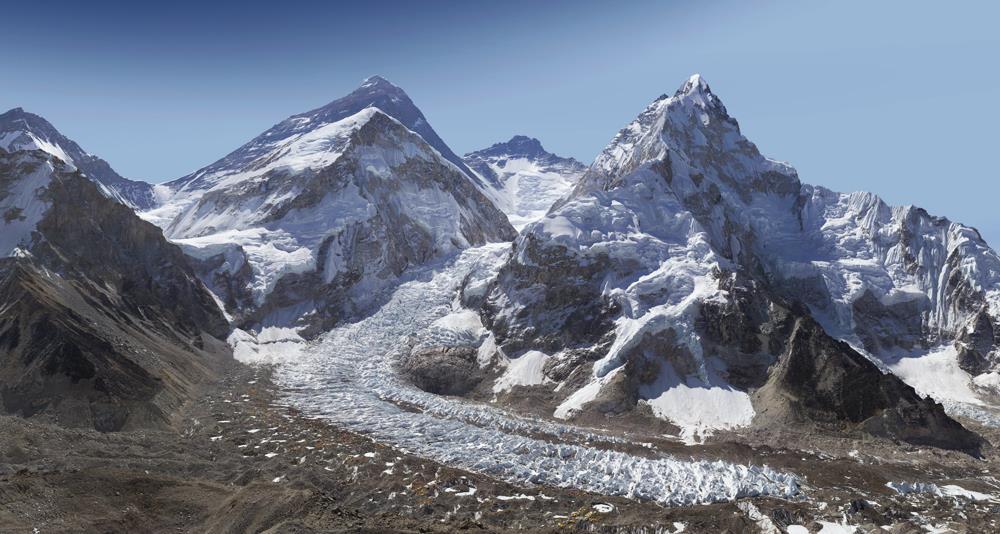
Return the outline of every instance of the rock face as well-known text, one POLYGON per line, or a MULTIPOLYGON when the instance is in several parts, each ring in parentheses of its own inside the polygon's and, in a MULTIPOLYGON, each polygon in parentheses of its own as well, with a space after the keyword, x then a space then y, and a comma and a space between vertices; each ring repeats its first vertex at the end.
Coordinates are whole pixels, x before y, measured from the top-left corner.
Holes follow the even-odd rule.
POLYGON ((11 152, 19 150, 42 150, 78 169, 101 187, 102 192, 137 210, 149 209, 155 206, 156 201, 152 184, 144 182, 128 180, 114 171, 106 161, 85 151, 76 143, 63 135, 42 117, 26 112, 20 108, 15 108, 0 115, 0 148, 11 152))
POLYGON ((193 272, 179 248, 167 242, 158 228, 139 219, 130 208, 108 197, 79 170, 41 150, 0 151, 0 210, 6 214, 0 228, 4 241, 0 263, 0 409, 26 417, 42 417, 67 426, 85 426, 104 431, 170 425, 172 415, 198 385, 212 378, 232 357, 223 340, 230 330, 221 310, 193 272))
POLYGON ((461 346, 459 347, 427 347, 416 349, 402 362, 401 369, 403 375, 409 378, 414 385, 427 392, 446 395, 463 395, 474 389, 485 378, 477 363, 477 347, 461 346))
POLYGON ((832 339, 809 316, 796 319, 783 354, 775 366, 767 383, 756 392, 756 405, 770 424, 786 424, 807 421, 817 421, 835 424, 844 422, 857 425, 872 434, 888 436, 915 444, 978 452, 984 443, 982 439, 945 415, 941 406, 921 397, 893 375, 881 373, 875 365, 852 349, 846 343, 832 339))
POLYGON ((391 284, 408 268, 469 246, 513 239, 515 234, 503 213, 492 204, 475 174, 453 163, 448 151, 403 91, 378 77, 367 80, 355 93, 312 112, 291 117, 213 165, 168 185, 175 193, 162 207, 143 215, 163 226, 167 235, 195 259, 200 276, 228 306, 240 326, 251 329, 270 326, 300 327, 305 335, 316 334, 369 306, 378 290, 391 284))
POLYGON ((541 220, 524 228, 481 307, 482 319, 501 349, 511 353, 535 348, 550 353, 549 378, 572 384, 554 415, 566 418, 599 405, 616 412, 640 406, 692 433, 765 423, 779 411, 762 403, 766 392, 804 420, 851 425, 857 429, 900 439, 964 449, 974 448, 976 440, 945 415, 940 405, 921 398, 893 375, 884 375, 856 349, 874 358, 960 341, 966 369, 995 369, 1000 261, 972 229, 931 216, 916 208, 890 208, 869 193, 840 194, 800 183, 793 167, 761 156, 701 77, 693 76, 672 96, 661 96, 612 140, 572 191, 541 220), (857 381, 866 385, 853 396, 819 395, 814 405, 795 397, 811 384, 835 391, 857 381), (809 350, 820 350, 816 369, 798 366, 809 350), (918 422, 936 430, 925 434, 905 428, 918 422), (804 378, 799 386, 776 386, 804 378))
POLYGON ((506 213, 513 226, 518 230, 543 216, 554 203, 569 192, 586 170, 586 166, 571 158, 563 158, 546 151, 537 139, 516 135, 506 142, 495 144, 488 148, 467 154, 463 157, 467 164, 484 178, 491 190, 491 197, 500 209, 506 213))

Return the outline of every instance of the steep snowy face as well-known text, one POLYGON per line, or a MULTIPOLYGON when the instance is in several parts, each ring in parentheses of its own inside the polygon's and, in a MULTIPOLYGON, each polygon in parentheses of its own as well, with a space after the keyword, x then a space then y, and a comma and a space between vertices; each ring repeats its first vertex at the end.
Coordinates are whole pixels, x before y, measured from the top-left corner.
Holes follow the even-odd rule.
MULTIPOLYGON (((257 139, 276 138, 265 143, 252 142, 214 166, 195 174, 160 208, 144 214, 150 220, 159 220, 167 235, 197 261, 205 279, 244 325, 303 325, 323 329, 367 305, 375 290, 390 283, 407 268, 472 245, 513 239, 514 230, 471 178, 424 139, 378 107, 369 106, 329 123, 332 111, 289 119, 303 124, 277 135, 265 134, 257 139)), ((367 81, 349 100, 354 103, 359 94, 403 94, 379 78, 367 81)))
POLYGON ((235 174, 239 174, 256 165, 267 165, 267 159, 285 150, 305 136, 318 136, 323 128, 336 124, 368 108, 377 108, 423 138, 425 142, 472 179, 477 178, 434 131, 422 113, 403 90, 377 75, 367 79, 353 92, 322 107, 287 118, 220 160, 189 175, 165 184, 171 191, 184 192, 209 189, 235 174))
POLYGON ((47 196, 47 188, 58 168, 61 172, 70 172, 74 169, 58 159, 46 158, 38 151, 21 151, 10 153, 0 150, 3 163, 0 169, 0 258, 24 254, 38 237, 36 233, 38 224, 52 204, 47 196))
POLYGON ((925 350, 941 343, 959 342, 963 367, 974 372, 986 371, 1000 362, 995 335, 1000 305, 1000 260, 974 229, 929 214, 913 206, 892 208, 872 193, 841 194, 800 183, 793 168, 762 156, 753 144, 740 134, 738 125, 701 77, 693 76, 673 97, 656 100, 638 119, 620 132, 582 180, 579 193, 619 187, 618 181, 635 169, 658 161, 676 199, 704 225, 715 250, 761 280, 784 299, 803 302, 831 333, 874 355, 887 357, 900 350, 925 350))
POLYGON ((100 186, 104 194, 138 210, 149 209, 155 205, 153 186, 147 183, 129 180, 116 173, 104 160, 86 152, 76 143, 63 135, 42 117, 24 111, 20 108, 16 108, 0 115, 0 147, 9 152, 21 150, 41 150, 58 158, 70 166, 79 170, 100 186))
MULTIPOLYGON (((960 325, 977 320, 978 344, 993 336, 993 318, 981 319, 995 289, 996 255, 970 230, 912 209, 890 209, 870 195, 841 195, 801 184, 793 167, 761 156, 702 78, 696 74, 672 96, 659 98, 613 139, 567 197, 559 201, 545 217, 523 229, 481 308, 484 323, 506 353, 538 349, 553 355, 544 372, 565 396, 554 415, 568 418, 587 410, 621 412, 643 404, 690 436, 749 424, 759 409, 836 418, 851 411, 838 396, 821 403, 825 416, 816 415, 817 406, 787 406, 788 396, 768 392, 788 390, 803 380, 844 380, 845 373, 819 378, 826 370, 811 367, 809 378, 789 372, 777 378, 769 372, 787 364, 805 342, 824 347, 831 361, 856 369, 859 356, 846 346, 834 343, 817 323, 807 321, 805 304, 826 330, 874 354, 888 356, 894 348, 929 345, 966 336, 960 325), (704 414, 676 409, 691 404, 703 407, 704 414), (916 324, 914 334, 898 325, 916 324)), ((894 382, 880 382, 877 366, 864 363, 865 394, 894 400, 865 417, 885 417, 913 399, 894 382)), ((944 416, 927 404, 930 420, 944 416)))
POLYGON ((891 207, 871 193, 837 194, 818 187, 803 187, 802 232, 814 246, 808 257, 775 249, 772 271, 777 279, 788 281, 791 287, 816 288, 803 293, 802 299, 833 333, 885 359, 892 359, 902 353, 924 352, 938 345, 955 345, 961 366, 973 375, 995 369, 1000 361, 998 351, 1000 316, 1000 258, 973 229, 911 206, 891 207))
POLYGON ((467 154, 463 158, 468 165, 486 180, 491 198, 495 200, 498 207, 506 213, 515 229, 520 230, 529 223, 541 218, 555 202, 567 194, 575 185, 586 169, 584 165, 572 158, 563 158, 546 151, 537 139, 518 135, 503 143, 497 143, 488 148, 467 154))
MULTIPOLYGON (((665 176, 671 174, 669 152, 660 139, 669 112, 680 122, 672 133, 703 148, 709 146, 704 137, 689 139, 683 128, 692 121, 705 126, 700 105, 716 106, 724 114, 721 104, 702 93, 702 84, 683 88, 674 99, 661 98, 616 137, 611 146, 601 154, 573 192, 537 223, 527 226, 515 243, 513 256, 500 273, 483 306, 484 321, 506 353, 537 348, 553 355, 545 373, 552 381, 578 385, 562 389, 568 393, 555 411, 555 417, 570 418, 589 408, 607 412, 625 412, 638 403, 677 425, 689 440, 714 430, 747 425, 754 414, 749 395, 729 383, 729 365, 721 355, 708 352, 697 327, 706 302, 722 307, 732 298, 724 283, 737 266, 713 247, 712 221, 702 222, 681 201, 665 176), (702 407, 704 413, 682 413, 675 408, 682 405, 702 407)), ((732 125, 718 118, 718 131, 711 134, 730 143, 732 125)), ((768 365, 773 356, 750 354, 754 365, 768 365)))

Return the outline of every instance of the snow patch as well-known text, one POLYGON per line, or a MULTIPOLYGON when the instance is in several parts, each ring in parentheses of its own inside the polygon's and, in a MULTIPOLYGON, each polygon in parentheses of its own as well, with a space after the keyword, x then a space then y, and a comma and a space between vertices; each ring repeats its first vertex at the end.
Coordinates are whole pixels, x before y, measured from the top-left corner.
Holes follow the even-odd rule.
POLYGON ((886 486, 900 494, 925 493, 943 497, 950 497, 961 498, 976 501, 985 501, 996 502, 1000 501, 997 496, 968 490, 957 485, 946 485, 938 486, 938 484, 917 482, 916 483, 906 482, 887 482, 886 486))
POLYGON ((926 353, 900 357, 888 365, 891 371, 916 390, 921 395, 943 403, 964 403, 980 406, 984 404, 972 389, 973 381, 969 374, 959 367, 957 351, 953 344, 935 348, 926 353))
POLYGON ((696 376, 679 377, 670 362, 662 362, 660 374, 654 382, 640 386, 640 394, 656 416, 667 420, 681 428, 681 439, 690 444, 698 443, 716 430, 731 429, 749 425, 755 414, 749 394, 733 387, 720 378, 712 368, 708 372, 708 382, 696 376))
POLYGON ((544 384, 547 380, 543 372, 544 367, 550 356, 540 351, 532 350, 508 361, 506 370, 495 382, 493 388, 494 394, 510 391, 514 386, 527 386, 544 384))
POLYGON ((233 349, 234 358, 238 361, 249 364, 273 364, 298 359, 306 347, 306 342, 297 332, 295 328, 275 327, 265 327, 260 332, 254 333, 239 329, 234 329, 227 341, 233 349))

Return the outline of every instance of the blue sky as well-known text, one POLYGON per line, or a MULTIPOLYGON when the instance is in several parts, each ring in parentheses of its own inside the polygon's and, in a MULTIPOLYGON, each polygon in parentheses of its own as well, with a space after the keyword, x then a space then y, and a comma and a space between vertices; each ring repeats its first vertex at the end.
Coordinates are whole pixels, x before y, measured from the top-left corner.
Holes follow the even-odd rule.
POLYGON ((998 4, 987 2, 655 2, 368 2, 355 4, 324 2, 177 2, 146 6, 139 2, 11 2, 3 8, 4 77, 0 80, 0 108, 19 107, 43 115, 90 152, 106 158, 122 175, 156 182, 179 177, 215 160, 288 115, 316 107, 347 93, 370 74, 381 74, 406 90, 454 151, 464 153, 520 133, 537 137, 552 151, 587 162, 654 97, 674 91, 691 73, 701 72, 751 139, 769 156, 793 163, 804 181, 840 190, 872 190, 896 205, 911 203, 979 228, 991 243, 1000 245, 1000 217, 995 216, 1000 187, 994 157, 1000 113, 998 4))

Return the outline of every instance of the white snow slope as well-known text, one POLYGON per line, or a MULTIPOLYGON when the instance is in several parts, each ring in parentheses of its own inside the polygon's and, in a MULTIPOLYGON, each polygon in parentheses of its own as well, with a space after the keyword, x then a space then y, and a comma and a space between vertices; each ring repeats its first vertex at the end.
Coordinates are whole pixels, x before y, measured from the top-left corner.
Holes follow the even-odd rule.
MULTIPOLYGON (((381 80, 367 81, 355 93, 313 112, 289 118, 216 163, 168 185, 164 204, 140 215, 165 229, 166 236, 183 247, 188 254, 202 260, 224 253, 226 274, 235 275, 245 260, 252 272, 249 288, 254 305, 263 306, 280 280, 291 274, 318 273, 325 285, 348 279, 360 295, 392 282, 401 269, 427 259, 485 242, 509 239, 513 232, 500 213, 482 193, 482 185, 440 153, 421 136, 378 107, 364 102, 386 98, 389 106, 406 96, 401 90, 381 80)), ((307 302, 298 300, 270 316, 268 323, 287 326, 324 303, 307 302)), ((399 114, 420 113, 409 102, 399 114)), ((276 297, 287 304, 292 298, 276 297)))
POLYGON ((496 144, 486 149, 465 155, 464 159, 469 166, 484 176, 484 183, 488 184, 490 196, 501 210, 505 213, 516 230, 520 231, 528 224, 541 218, 555 202, 566 195, 575 185, 586 170, 585 166, 570 158, 562 158, 545 151, 538 140, 521 136, 514 136, 510 141, 496 144))

